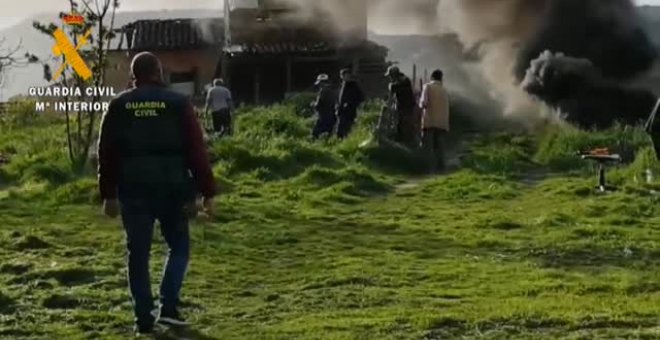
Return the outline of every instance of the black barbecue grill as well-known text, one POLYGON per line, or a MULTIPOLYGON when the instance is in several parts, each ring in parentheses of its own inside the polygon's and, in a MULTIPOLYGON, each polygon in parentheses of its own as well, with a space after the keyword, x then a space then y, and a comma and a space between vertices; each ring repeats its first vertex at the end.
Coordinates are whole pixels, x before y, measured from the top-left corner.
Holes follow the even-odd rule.
POLYGON ((599 175, 598 185, 596 188, 598 192, 603 193, 616 190, 616 188, 612 186, 607 185, 606 180, 606 171, 607 165, 612 164, 617 164, 622 161, 622 157, 618 154, 614 154, 610 153, 608 149, 604 148, 583 152, 579 152, 578 155, 584 160, 589 160, 597 162, 599 167, 598 171, 599 175))

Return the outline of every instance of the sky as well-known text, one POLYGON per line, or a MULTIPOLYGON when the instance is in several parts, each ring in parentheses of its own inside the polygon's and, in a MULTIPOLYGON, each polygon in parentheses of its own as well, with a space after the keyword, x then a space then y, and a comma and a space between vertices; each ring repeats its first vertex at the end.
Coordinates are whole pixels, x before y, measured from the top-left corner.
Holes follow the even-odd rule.
MULTIPOLYGON (((56 13, 65 10, 68 6, 69 0, 22 0, 18 1, 10 0, 0 0, 0 29, 13 25, 21 21, 42 13, 56 13)), ((124 11, 157 10, 166 10, 212 8, 222 9, 223 0, 120 0, 120 10, 124 11)))
POLYGON ((639 4, 642 5, 660 5, 660 0, 643 0, 639 1, 635 1, 639 4))
MULTIPOLYGON (((68 0, 22 0, 18 1, 10 0, 0 0, 0 29, 10 26, 17 23, 22 20, 28 19, 35 15, 46 12, 52 13, 61 11, 67 7, 68 0)), ((222 9, 223 0, 121 0, 121 10, 133 11, 167 9, 176 10, 174 9, 213 8, 222 9)), ((660 6, 660 0, 635 0, 639 5, 656 5, 660 6)))

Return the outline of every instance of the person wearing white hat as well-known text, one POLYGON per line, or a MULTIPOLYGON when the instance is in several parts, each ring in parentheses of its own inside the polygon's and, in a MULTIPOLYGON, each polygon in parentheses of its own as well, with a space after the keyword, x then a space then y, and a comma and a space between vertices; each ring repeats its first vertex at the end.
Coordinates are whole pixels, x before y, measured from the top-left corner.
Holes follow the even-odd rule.
POLYGON ((331 135, 334 129, 336 122, 335 110, 337 101, 337 96, 330 83, 330 79, 328 75, 324 73, 318 75, 315 84, 318 88, 317 98, 313 104, 313 106, 317 114, 317 121, 313 129, 312 136, 314 139, 318 139, 323 134, 331 135))
POLYGON ((329 77, 327 74, 323 73, 317 76, 317 81, 316 79, 315 85, 318 86, 324 83, 330 82, 329 81, 329 77))

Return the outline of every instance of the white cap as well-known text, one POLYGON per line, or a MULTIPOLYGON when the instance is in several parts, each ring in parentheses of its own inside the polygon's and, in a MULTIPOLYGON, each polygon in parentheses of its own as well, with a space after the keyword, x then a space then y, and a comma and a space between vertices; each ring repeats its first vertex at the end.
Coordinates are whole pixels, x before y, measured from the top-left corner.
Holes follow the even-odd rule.
POLYGON ((315 84, 317 85, 321 83, 322 82, 327 81, 329 80, 329 76, 327 74, 323 73, 324 74, 319 74, 318 76, 315 84))

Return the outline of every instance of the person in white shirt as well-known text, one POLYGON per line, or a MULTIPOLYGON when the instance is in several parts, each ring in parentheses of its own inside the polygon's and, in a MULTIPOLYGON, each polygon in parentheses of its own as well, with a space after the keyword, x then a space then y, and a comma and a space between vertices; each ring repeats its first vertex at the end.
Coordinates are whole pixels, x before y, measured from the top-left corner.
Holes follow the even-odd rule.
POLYGON ((213 87, 209 90, 207 95, 205 111, 208 115, 209 110, 212 114, 213 128, 216 134, 220 136, 231 135, 232 131, 232 114, 233 104, 231 91, 226 87, 224 85, 224 81, 220 78, 214 80, 213 87))
POLYGON ((445 142, 446 136, 449 131, 449 118, 450 114, 449 101, 449 96, 443 84, 443 72, 440 70, 435 70, 431 76, 431 81, 424 85, 420 101, 420 108, 423 109, 422 123, 423 147, 427 150, 431 164, 431 169, 433 172, 445 170, 445 142))

